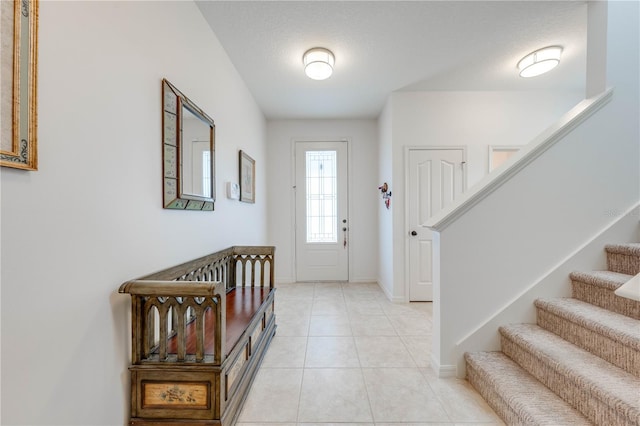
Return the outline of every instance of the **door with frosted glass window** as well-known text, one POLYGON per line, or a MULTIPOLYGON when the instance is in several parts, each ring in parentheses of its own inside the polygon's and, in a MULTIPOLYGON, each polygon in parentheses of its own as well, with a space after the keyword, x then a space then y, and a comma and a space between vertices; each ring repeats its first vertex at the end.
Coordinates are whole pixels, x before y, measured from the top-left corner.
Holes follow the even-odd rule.
POLYGON ((349 243, 347 176, 347 142, 295 142, 296 185, 296 281, 348 281, 349 243))

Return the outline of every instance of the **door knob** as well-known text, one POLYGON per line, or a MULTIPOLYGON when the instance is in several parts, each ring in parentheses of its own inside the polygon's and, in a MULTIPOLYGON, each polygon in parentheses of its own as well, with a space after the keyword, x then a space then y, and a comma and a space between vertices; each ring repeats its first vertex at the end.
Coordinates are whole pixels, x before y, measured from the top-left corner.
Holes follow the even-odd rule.
POLYGON ((417 236, 417 232, 414 230, 415 231, 411 231, 410 235, 413 236, 417 236))

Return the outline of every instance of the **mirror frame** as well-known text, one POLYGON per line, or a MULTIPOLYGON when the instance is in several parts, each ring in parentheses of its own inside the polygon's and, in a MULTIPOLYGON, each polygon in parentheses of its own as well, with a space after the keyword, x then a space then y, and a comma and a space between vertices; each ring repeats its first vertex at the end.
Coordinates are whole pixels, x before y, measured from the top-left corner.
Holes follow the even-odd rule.
POLYGON ((3 7, 10 10, 12 16, 7 19, 8 25, 2 25, 2 40, 13 39, 12 43, 2 43, 13 47, 13 60, 9 67, 3 64, 2 83, 3 89, 8 85, 12 90, 2 90, 1 102, 4 113, 11 116, 11 125, 4 128, 0 137, 6 149, 10 146, 10 150, 0 150, 0 166, 28 170, 37 170, 37 69, 38 25, 38 0, 16 0, 12 2, 2 1, 3 7), (6 68, 11 68, 8 73, 6 68))
POLYGON ((215 125, 213 120, 203 111, 166 79, 162 79, 162 107, 163 181, 163 207, 167 209, 192 210, 213 211, 216 196, 215 159, 215 125), (182 186, 183 173, 181 152, 182 142, 182 115, 183 107, 187 109, 210 127, 211 177, 211 187, 210 191, 211 197, 207 197, 183 193, 182 186))

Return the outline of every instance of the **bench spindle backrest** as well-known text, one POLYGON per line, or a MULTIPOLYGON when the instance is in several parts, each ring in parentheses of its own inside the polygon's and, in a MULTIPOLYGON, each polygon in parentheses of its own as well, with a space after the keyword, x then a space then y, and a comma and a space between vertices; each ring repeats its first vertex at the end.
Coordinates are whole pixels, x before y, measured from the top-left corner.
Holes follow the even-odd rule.
POLYGON ((239 247, 234 247, 235 280, 235 284, 242 287, 246 286, 255 287, 257 283, 261 287, 268 287, 272 288, 274 285, 274 250, 251 250, 254 249, 264 249, 260 247, 243 247, 244 251, 239 247))
POLYGON ((226 292, 237 286, 251 286, 274 287, 274 246, 235 246, 146 276, 123 284, 120 288, 119 293, 129 293, 132 298, 132 359, 134 364, 149 362, 172 363, 201 362, 219 365, 224 361, 226 325, 226 292), (187 328, 192 322, 195 326, 195 348, 186 348, 187 328), (205 330, 205 316, 213 315, 213 330, 205 330), (208 340, 213 339, 213 355, 205 354, 208 340))

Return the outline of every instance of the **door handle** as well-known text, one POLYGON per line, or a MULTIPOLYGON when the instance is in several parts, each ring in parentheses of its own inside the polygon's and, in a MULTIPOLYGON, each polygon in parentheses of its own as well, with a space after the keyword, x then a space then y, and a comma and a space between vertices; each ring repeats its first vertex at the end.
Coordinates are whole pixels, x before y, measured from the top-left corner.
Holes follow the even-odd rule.
POLYGON ((410 235, 413 236, 417 236, 417 232, 414 230, 410 232, 410 235))

